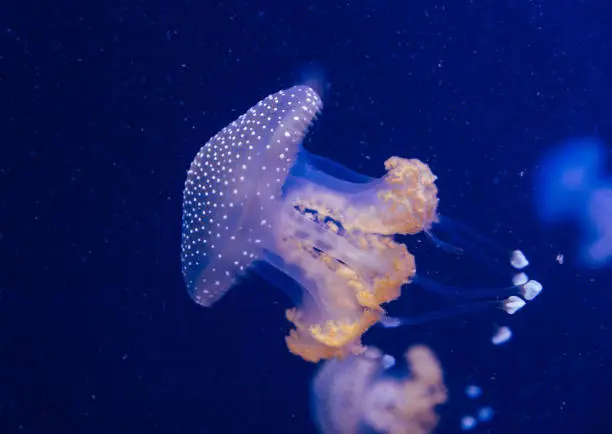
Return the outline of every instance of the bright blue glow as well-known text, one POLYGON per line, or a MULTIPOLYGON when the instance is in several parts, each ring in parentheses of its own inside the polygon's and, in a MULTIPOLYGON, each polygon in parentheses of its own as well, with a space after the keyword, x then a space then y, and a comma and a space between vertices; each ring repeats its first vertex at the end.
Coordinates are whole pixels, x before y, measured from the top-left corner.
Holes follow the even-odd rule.
POLYGON ((469 431, 475 428, 478 424, 478 423, 477 419, 472 416, 468 415, 462 417, 460 424, 462 432, 463 431, 469 431))
POLYGON ((588 195, 599 181, 603 171, 604 155, 602 144, 593 139, 576 139, 567 142, 551 151, 542 161, 536 179, 536 208, 541 219, 548 222, 570 219, 584 213, 588 195))
POLYGON ((494 410, 490 407, 487 406, 485 407, 480 408, 477 414, 478 420, 481 422, 487 422, 491 421, 494 415, 494 410))
POLYGON ((612 180, 607 183, 599 185, 590 194, 588 203, 584 213, 586 218, 583 222, 585 239, 583 243, 580 258, 582 262, 594 267, 599 267, 607 265, 612 261, 612 180))
POLYGON ((542 160, 536 180, 536 209, 541 220, 547 223, 561 221, 570 221, 576 223, 580 229, 581 244, 579 257, 582 264, 592 267, 600 267, 612 262, 612 176, 605 173, 605 146, 599 141, 591 138, 571 140, 554 149, 542 160))
POLYGON ((323 97, 328 84, 326 77, 326 73, 324 69, 320 64, 313 62, 309 62, 301 67, 299 73, 299 83, 307 85, 315 90, 319 96, 323 97))
POLYGON ((471 399, 475 399, 481 396, 482 394, 482 390, 479 386, 475 385, 468 385, 465 390, 466 395, 471 399))

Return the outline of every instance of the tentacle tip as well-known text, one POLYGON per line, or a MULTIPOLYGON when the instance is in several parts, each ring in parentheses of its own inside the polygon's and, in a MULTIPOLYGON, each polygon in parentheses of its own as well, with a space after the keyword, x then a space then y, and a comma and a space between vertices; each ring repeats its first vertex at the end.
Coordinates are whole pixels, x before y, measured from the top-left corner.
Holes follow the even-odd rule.
POLYGON ((495 345, 500 345, 507 342, 511 339, 512 335, 512 332, 509 327, 505 326, 500 326, 497 330, 493 336, 492 335, 491 342, 495 345))
POLYGON ((505 312, 511 315, 515 314, 517 312, 525 306, 526 302, 521 298, 517 296, 511 296, 503 301, 503 308, 505 312))
POLYGON ((536 298, 540 293, 544 289, 541 283, 535 280, 530 280, 521 286, 521 294, 525 300, 530 301, 536 298))
POLYGON ((514 286, 521 286, 525 284, 529 281, 527 274, 523 272, 519 272, 514 275, 512 279, 512 282, 514 286))
POLYGON ((522 251, 517 249, 518 250, 514 250, 511 254, 510 263, 515 269, 519 270, 524 268, 528 266, 529 262, 522 251))

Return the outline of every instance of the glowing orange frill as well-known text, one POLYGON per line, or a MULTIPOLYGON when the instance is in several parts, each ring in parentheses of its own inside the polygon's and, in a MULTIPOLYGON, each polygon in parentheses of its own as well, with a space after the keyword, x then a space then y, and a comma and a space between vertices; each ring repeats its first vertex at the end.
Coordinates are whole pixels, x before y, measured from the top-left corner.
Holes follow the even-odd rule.
POLYGON ((362 353, 361 337, 385 313, 381 305, 400 297, 402 285, 409 283, 415 272, 415 261, 404 245, 394 241, 393 234, 414 234, 427 229, 436 221, 437 197, 436 178, 427 165, 418 160, 393 157, 384 162, 387 174, 347 193, 309 183, 289 193, 285 203, 300 213, 281 212, 280 224, 282 228, 277 234, 277 248, 284 260, 302 270, 308 298, 301 305, 286 312, 286 317, 295 327, 286 339, 289 350, 307 360, 313 362, 334 357, 342 358, 348 355, 362 353))

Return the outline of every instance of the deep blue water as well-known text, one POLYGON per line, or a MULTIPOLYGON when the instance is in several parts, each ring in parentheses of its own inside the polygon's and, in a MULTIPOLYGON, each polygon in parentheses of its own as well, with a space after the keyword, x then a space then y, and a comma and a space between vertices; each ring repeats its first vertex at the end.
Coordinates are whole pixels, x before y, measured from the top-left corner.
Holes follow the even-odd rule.
MULTIPOLYGON (((612 144, 612 5, 603 1, 385 1, 202 1, 37 2, 8 0, 0 4, 0 234, 0 433, 315 433, 309 412, 308 384, 315 368, 287 352, 283 338, 288 328, 283 311, 291 304, 282 292, 255 278, 234 289, 215 309, 205 309, 190 301, 181 278, 179 251, 182 189, 187 166, 203 142, 265 95, 316 76, 323 85, 325 109, 304 145, 310 150, 368 175, 381 175, 383 162, 390 154, 423 159, 439 177, 440 211, 465 221, 502 244, 522 248, 532 261, 533 273, 546 287, 540 298, 511 319, 494 310, 403 329, 370 331, 366 339, 399 356, 410 342, 425 342, 436 351, 445 368, 451 399, 441 410, 440 434, 459 432, 459 418, 475 406, 461 392, 467 383, 476 382, 486 391, 482 401, 497 410, 493 420, 473 433, 612 433, 611 397, 612 323, 611 270, 575 266, 578 238, 574 225, 541 224, 534 209, 534 175, 543 153, 568 137, 593 136, 612 144), (488 341, 496 324, 510 324, 515 338, 505 346, 493 347, 488 341), (560 253, 566 258, 562 266, 555 259, 560 253)), ((417 262, 438 271, 442 280, 482 284, 479 268, 436 263, 434 255, 417 255, 417 262)))

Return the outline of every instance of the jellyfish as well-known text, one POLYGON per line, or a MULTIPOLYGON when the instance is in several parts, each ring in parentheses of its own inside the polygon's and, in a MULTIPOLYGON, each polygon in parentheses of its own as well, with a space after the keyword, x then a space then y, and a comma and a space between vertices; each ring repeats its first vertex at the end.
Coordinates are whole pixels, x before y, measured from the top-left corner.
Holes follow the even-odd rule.
POLYGON ((444 384, 441 366, 434 354, 427 346, 416 345, 408 349, 405 355, 410 374, 401 378, 386 371, 385 357, 381 351, 374 347, 368 347, 361 355, 352 355, 342 360, 335 359, 324 362, 313 379, 311 390, 312 415, 319 432, 323 434, 347 434, 369 432, 396 434, 427 434, 434 430, 438 422, 436 407, 447 400, 447 392, 444 384))
POLYGON ((536 180, 536 209, 541 220, 547 224, 565 221, 577 223, 581 234, 581 245, 579 257, 582 264, 592 267, 604 266, 612 262, 612 181, 605 171, 605 149, 601 141, 591 138, 569 140, 549 152, 542 160, 536 180))
POLYGON ((591 139, 576 139, 568 141, 561 146, 554 148, 543 158, 536 176, 536 210, 540 218, 546 222, 553 222, 576 218, 584 219, 590 193, 600 184, 602 178, 605 158, 604 150, 598 141, 591 139))
MULTIPOLYGON (((379 178, 368 177, 304 150, 302 142, 308 129, 322 108, 321 99, 311 87, 300 85, 269 95, 215 135, 199 150, 188 171, 183 196, 181 264, 188 292, 196 303, 208 307, 217 303, 247 270, 254 270, 286 292, 296 306, 285 313, 293 328, 285 339, 290 352, 312 362, 364 352, 361 336, 376 323, 397 325, 410 323, 404 318, 387 318, 383 306, 399 297, 403 286, 414 281, 436 292, 447 294, 462 292, 456 287, 446 286, 416 274, 415 259, 404 244, 395 239, 395 234, 412 235, 429 230, 439 221, 436 179, 429 166, 417 159, 391 157, 385 161, 386 174, 379 178)), ((490 296, 507 311, 517 311, 525 301, 516 295, 501 300, 496 290, 485 290, 466 296, 490 296)), ((513 293, 528 286, 526 278, 509 288, 513 293)), ((445 315, 432 314, 428 318, 445 315)))

